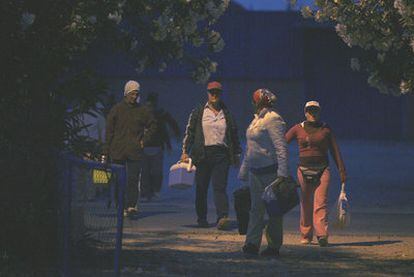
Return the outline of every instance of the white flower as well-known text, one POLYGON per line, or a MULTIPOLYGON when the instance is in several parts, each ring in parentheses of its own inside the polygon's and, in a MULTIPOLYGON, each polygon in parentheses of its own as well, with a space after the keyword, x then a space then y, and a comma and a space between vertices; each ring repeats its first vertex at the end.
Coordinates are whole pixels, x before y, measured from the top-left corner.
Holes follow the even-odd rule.
POLYGON ((406 10, 406 7, 403 1, 404 0, 395 0, 394 3, 394 8, 398 10, 398 12, 400 15, 404 15, 406 10))
POLYGON ((410 87, 410 83, 404 80, 401 80, 400 86, 400 90, 402 94, 406 94, 406 93, 410 92, 411 88, 410 87))
POLYGON ((113 21, 117 24, 119 24, 122 20, 122 16, 119 12, 118 14, 118 11, 113 12, 115 13, 109 13, 108 15, 108 19, 113 21))
POLYGON ((21 17, 21 21, 20 21, 22 29, 25 30, 34 23, 36 17, 35 14, 32 14, 28 12, 24 12, 21 17))
POLYGON ((209 67, 210 72, 216 72, 218 64, 217 62, 211 62, 210 66, 209 67))
POLYGON ((304 6, 306 7, 302 7, 301 12, 303 17, 308 18, 312 17, 313 15, 312 9, 308 6, 304 6))
POLYGON ((72 22, 70 26, 70 28, 73 32, 77 27, 77 23, 76 22, 72 22))
POLYGON ((220 36, 220 38, 217 42, 213 44, 213 51, 215 52, 219 52, 225 47, 225 43, 223 39, 220 36))
POLYGON ((352 46, 352 40, 348 34, 346 25, 342 24, 337 24, 335 27, 335 29, 338 34, 346 44, 350 47, 352 46))
POLYGON ((225 44, 224 41, 219 33, 215 31, 211 31, 209 38, 209 43, 210 41, 212 49, 214 52, 218 52, 220 51, 224 48, 225 44))

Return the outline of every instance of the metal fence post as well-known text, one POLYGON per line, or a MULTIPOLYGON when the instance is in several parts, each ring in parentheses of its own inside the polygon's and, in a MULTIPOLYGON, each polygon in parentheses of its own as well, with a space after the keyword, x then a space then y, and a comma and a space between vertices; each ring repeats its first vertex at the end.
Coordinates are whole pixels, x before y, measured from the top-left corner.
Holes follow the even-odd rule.
POLYGON ((125 190, 126 176, 126 169, 121 168, 117 168, 118 183, 119 187, 118 196, 118 200, 117 223, 116 243, 115 247, 114 268, 115 276, 118 277, 120 276, 120 268, 121 266, 120 261, 122 248, 123 226, 123 221, 124 199, 125 190))
POLYGON ((64 165, 64 174, 63 179, 64 177, 63 184, 64 198, 63 215, 64 219, 63 226, 63 277, 71 277, 70 260, 70 221, 71 211, 70 213, 71 207, 71 197, 72 189, 71 191, 72 181, 72 166, 70 160, 65 160, 64 165))

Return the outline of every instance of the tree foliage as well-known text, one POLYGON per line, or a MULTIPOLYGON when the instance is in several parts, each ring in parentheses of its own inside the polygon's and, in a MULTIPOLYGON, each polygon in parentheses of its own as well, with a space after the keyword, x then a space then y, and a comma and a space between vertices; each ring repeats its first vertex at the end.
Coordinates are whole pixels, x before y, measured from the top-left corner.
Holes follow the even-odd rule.
POLYGON ((84 126, 79 119, 82 114, 99 112, 96 103, 103 100, 106 84, 85 61, 90 52, 103 44, 114 51, 120 51, 128 55, 138 74, 149 67, 157 67, 162 70, 175 59, 191 65, 192 74, 196 81, 205 82, 217 64, 208 58, 208 53, 220 51, 225 45, 219 33, 214 30, 214 25, 227 8, 229 0, 99 0, 20 0, 0 2, 1 21, 0 36, 3 46, 0 55, 0 130, 0 164, 2 179, 0 187, 0 221, 4 223, 0 232, 1 258, 13 254, 20 255, 25 253, 27 258, 33 259, 42 257, 46 253, 55 253, 48 248, 56 244, 56 184, 59 177, 57 169, 58 153, 64 149, 72 149, 79 142, 84 142, 79 134, 84 126))
POLYGON ((302 14, 306 17, 313 17, 317 22, 330 21, 336 24, 336 32, 349 47, 359 47, 365 50, 362 56, 351 59, 351 67, 356 70, 365 70, 369 75, 368 80, 369 84, 377 88, 382 93, 397 95, 406 94, 413 94, 414 90, 414 2, 409 0, 315 0, 313 7, 303 7, 302 14))

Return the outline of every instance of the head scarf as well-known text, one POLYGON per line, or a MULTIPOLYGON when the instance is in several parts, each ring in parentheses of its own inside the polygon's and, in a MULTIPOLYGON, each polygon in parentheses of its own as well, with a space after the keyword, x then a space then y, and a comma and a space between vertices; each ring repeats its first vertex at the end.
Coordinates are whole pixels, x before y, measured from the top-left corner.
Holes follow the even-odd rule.
POLYGON ((253 103, 257 106, 269 106, 273 104, 277 99, 276 95, 269 90, 264 88, 256 90, 253 94, 253 103))

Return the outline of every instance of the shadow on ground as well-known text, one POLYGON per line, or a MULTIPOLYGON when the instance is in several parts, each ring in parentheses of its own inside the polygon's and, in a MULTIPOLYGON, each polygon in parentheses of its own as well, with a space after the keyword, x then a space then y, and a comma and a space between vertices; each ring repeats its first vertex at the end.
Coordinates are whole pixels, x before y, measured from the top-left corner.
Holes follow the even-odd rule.
POLYGON ((348 246, 357 246, 366 247, 383 245, 387 245, 399 243, 403 242, 400 240, 387 240, 385 241, 378 241, 360 242, 341 243, 330 243, 329 247, 348 246))
MULTIPOLYGON (((316 275, 331 276, 347 276, 351 275, 372 276, 409 276, 413 271, 414 259, 404 259, 380 257, 355 251, 354 246, 371 247, 399 243, 399 240, 369 241, 332 244, 333 247, 323 248, 288 244, 282 247, 280 258, 276 259, 259 257, 247 258, 240 251, 241 244, 240 237, 228 234, 209 232, 200 234, 194 231, 187 233, 161 232, 137 236, 127 236, 126 240, 134 238, 125 244, 122 255, 123 271, 122 276, 262 276, 312 276, 316 275)), ((111 276, 113 251, 103 250, 97 250, 94 255, 89 257, 78 264, 79 271, 76 276, 111 276)))
MULTIPOLYGON (((214 228, 216 227, 216 223, 214 222, 212 223, 210 222, 208 227, 201 227, 197 225, 199 224, 190 224, 182 225, 181 227, 193 229, 195 228, 200 229, 214 228)), ((237 230, 238 228, 238 226, 237 221, 231 220, 229 224, 229 227, 225 230, 232 231, 237 230)))

